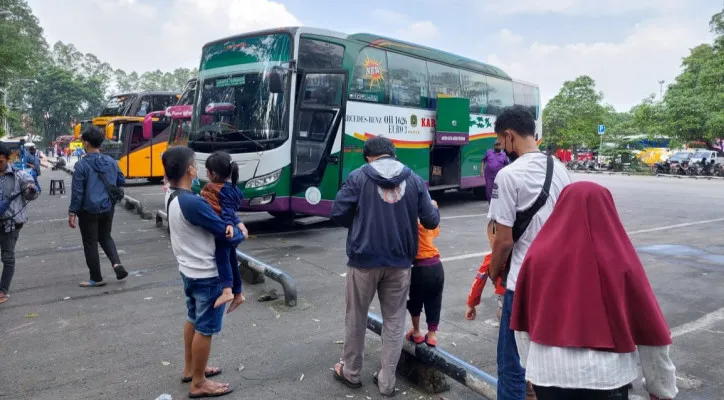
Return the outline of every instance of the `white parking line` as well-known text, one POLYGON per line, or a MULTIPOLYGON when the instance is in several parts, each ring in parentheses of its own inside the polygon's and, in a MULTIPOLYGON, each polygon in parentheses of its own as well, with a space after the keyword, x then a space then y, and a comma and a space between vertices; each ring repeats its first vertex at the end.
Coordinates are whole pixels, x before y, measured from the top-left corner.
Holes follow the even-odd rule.
POLYGON ((487 217, 487 214, 467 214, 469 215, 465 215, 445 216, 441 216, 440 219, 443 220, 452 219, 467 218, 480 217, 482 216, 487 217))
POLYGON ((724 307, 707 314, 698 319, 671 329, 671 337, 673 338, 696 331, 709 328, 714 324, 720 321, 724 320, 724 307))
POLYGON ((723 222, 724 218, 717 218, 719 219, 714 219, 698 221, 684 223, 645 229, 629 232, 629 236, 638 234, 654 232, 667 230, 677 228, 693 226, 718 222, 723 222))
MULTIPOLYGON (((724 218, 720 218, 718 219, 704 220, 658 227, 628 232, 629 236, 634 235, 667 230, 684 227, 720 222, 724 222, 724 218)), ((465 254, 440 259, 443 262, 450 261, 454 261, 472 258, 483 257, 491 253, 489 250, 485 252, 465 254)), ((475 215, 461 216, 455 216, 460 218, 465 217, 469 217, 482 215, 486 214, 473 214, 475 215)), ((442 219, 451 217, 441 217, 442 219)))

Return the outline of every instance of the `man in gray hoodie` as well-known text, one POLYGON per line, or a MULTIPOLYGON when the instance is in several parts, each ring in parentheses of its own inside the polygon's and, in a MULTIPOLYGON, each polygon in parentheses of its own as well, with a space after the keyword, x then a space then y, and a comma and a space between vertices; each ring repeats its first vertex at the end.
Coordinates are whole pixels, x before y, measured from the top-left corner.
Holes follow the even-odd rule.
POLYGON ((373 137, 366 142, 363 151, 366 164, 352 172, 337 195, 331 211, 332 220, 349 229, 346 249, 348 258, 345 291, 346 313, 343 358, 335 367, 334 376, 350 388, 361 388, 360 374, 362 369, 367 314, 376 292, 379 297, 383 323, 381 369, 373 378, 383 396, 392 396, 395 392, 395 372, 402 348, 411 266, 417 253, 418 241, 418 219, 426 229, 435 229, 439 223, 439 213, 432 203, 424 180, 395 158, 395 148, 391 140, 381 137, 373 137))

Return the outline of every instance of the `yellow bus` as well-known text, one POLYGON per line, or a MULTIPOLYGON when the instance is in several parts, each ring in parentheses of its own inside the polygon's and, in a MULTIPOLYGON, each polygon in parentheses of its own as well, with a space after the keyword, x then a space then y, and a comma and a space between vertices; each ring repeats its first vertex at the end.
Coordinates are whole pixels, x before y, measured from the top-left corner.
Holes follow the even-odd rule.
POLYGON ((149 114, 145 117, 118 117, 107 121, 105 128, 106 139, 101 149, 103 153, 110 156, 118 161, 120 169, 126 178, 131 179, 142 178, 160 182, 164 176, 164 171, 161 161, 161 154, 167 149, 170 120, 163 117, 165 110, 149 114), (144 120, 148 120, 152 129, 144 131, 144 120))

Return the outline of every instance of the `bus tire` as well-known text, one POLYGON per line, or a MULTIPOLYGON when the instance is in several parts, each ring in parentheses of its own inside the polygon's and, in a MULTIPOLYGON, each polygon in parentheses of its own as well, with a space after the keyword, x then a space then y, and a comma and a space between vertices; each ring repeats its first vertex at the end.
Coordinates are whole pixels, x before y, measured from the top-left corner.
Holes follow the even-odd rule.
POLYGON ((476 187, 472 189, 472 192, 475 198, 479 200, 487 200, 487 196, 486 187, 484 186, 479 186, 481 187, 476 187))

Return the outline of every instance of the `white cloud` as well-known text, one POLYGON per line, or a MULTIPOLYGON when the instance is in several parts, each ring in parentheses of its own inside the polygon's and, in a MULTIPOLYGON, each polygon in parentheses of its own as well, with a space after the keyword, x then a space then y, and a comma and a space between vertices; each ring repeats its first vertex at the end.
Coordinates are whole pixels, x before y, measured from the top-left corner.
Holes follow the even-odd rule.
POLYGON ((47 0, 28 0, 44 29, 49 44, 59 40, 73 43, 80 51, 94 53, 100 59, 126 71, 171 70, 178 67, 197 67, 203 44, 224 37, 245 32, 282 26, 298 26, 302 23, 280 3, 272 0, 170 0, 165 7, 160 7, 143 0, 73 0, 70 8, 66 2, 47 0))
POLYGON ((545 1, 533 0, 487 0, 480 5, 484 12, 497 14, 550 13, 577 15, 585 14, 592 15, 612 15, 623 14, 634 11, 654 10, 658 12, 669 11, 680 9, 687 5, 687 0, 549 0, 545 1))
MULTIPOLYGON (((619 42, 572 43, 563 45, 556 45, 538 42, 527 44, 522 40, 516 45, 507 45, 502 53, 489 55, 486 61, 501 68, 514 77, 540 84, 542 101, 545 103, 557 93, 563 82, 585 74, 590 76, 596 81, 598 89, 603 92, 606 100, 620 110, 626 110, 652 92, 658 93, 660 79, 670 84, 680 72, 681 58, 689 55, 689 49, 711 39, 706 20, 698 19, 685 20, 671 17, 648 20, 637 25, 630 36, 619 42)), ((513 34, 501 31, 501 38, 517 37, 513 34)))
POLYGON ((381 34, 424 45, 430 45, 436 41, 440 36, 440 32, 436 25, 431 21, 425 20, 414 21, 404 14, 389 10, 375 10, 375 14, 378 20, 383 24, 385 28, 381 34))

